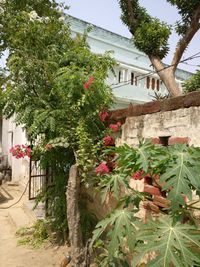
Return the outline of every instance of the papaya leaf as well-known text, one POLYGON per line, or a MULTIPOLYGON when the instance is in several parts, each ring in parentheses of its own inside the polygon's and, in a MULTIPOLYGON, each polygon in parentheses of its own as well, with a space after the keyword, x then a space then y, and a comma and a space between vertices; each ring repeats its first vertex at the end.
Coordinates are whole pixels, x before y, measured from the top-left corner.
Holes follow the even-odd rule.
POLYGON ((180 206, 185 204, 184 197, 182 196, 187 196, 191 201, 192 197, 192 188, 198 190, 200 185, 200 166, 197 160, 199 155, 191 153, 193 151, 184 145, 177 145, 170 148, 171 158, 169 162, 165 173, 161 176, 160 181, 165 183, 163 189, 164 190, 169 190, 168 198, 172 203, 172 209, 177 210, 180 206))
POLYGON ((111 259, 116 252, 125 247, 129 249, 129 251, 133 251, 135 244, 136 228, 134 222, 137 221, 137 218, 133 216, 134 214, 133 212, 128 210, 129 209, 123 209, 119 210, 119 209, 108 215, 108 217, 98 223, 95 230, 93 232, 93 237, 91 243, 91 245, 93 245, 95 241, 101 237, 101 235, 109 229, 110 230, 106 234, 108 241, 108 257, 111 259))
POLYGON ((196 252, 200 250, 200 237, 199 239, 200 230, 188 224, 174 223, 172 219, 168 216, 164 216, 158 220, 154 221, 150 221, 146 224, 140 224, 139 234, 137 236, 137 240, 139 244, 136 248, 137 255, 133 259, 133 267, 137 265, 142 262, 145 255, 154 252, 155 255, 153 259, 144 266, 151 267, 167 267, 172 265, 177 267, 184 266, 184 267, 199 266, 200 264, 200 255, 196 252))

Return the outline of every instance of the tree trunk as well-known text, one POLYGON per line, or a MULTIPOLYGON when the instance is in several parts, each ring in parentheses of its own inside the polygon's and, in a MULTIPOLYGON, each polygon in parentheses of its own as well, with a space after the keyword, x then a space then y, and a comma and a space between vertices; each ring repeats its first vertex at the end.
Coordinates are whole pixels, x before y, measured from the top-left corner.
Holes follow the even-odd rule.
POLYGON ((182 93, 175 79, 175 77, 174 73, 175 69, 173 67, 169 67, 169 68, 164 66, 159 58, 155 56, 150 55, 149 58, 152 64, 155 68, 157 72, 158 75, 165 85, 171 96, 172 97, 176 97, 181 95, 182 93))
POLYGON ((170 94, 171 97, 176 97, 181 95, 182 93, 175 79, 175 77, 172 71, 173 70, 167 69, 164 70, 159 73, 158 74, 165 85, 170 94))
POLYGON ((70 169, 68 182, 66 194, 67 206, 67 216, 69 232, 69 239, 71 247, 71 257, 70 266, 73 267, 88 267, 89 265, 89 254, 88 245, 84 246, 82 236, 80 220, 79 202, 80 190, 80 178, 78 175, 78 170, 76 165, 72 165, 70 169))

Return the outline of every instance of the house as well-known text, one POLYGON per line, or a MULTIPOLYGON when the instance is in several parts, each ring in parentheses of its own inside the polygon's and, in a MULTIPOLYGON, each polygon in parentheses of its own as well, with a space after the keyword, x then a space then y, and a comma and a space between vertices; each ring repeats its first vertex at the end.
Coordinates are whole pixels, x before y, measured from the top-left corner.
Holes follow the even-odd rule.
MULTIPOLYGON (((167 90, 162 82, 154 71, 148 58, 146 55, 136 49, 131 41, 127 38, 114 33, 107 30, 88 23, 84 21, 67 15, 66 22, 70 24, 72 32, 74 36, 78 33, 81 34, 90 26, 91 30, 88 34, 88 42, 91 49, 94 53, 101 54, 107 51, 112 51, 113 55, 117 62, 117 65, 114 70, 115 74, 110 73, 107 82, 111 87, 116 98, 115 108, 123 108, 132 103, 143 103, 149 101, 151 101, 156 91, 164 95, 167 94, 167 90)), ((29 159, 26 158, 22 159, 16 159, 8 152, 11 147, 17 144, 27 144, 26 132, 20 125, 16 126, 13 118, 8 120, 0 119, 0 141, 2 145, 1 152, 5 161, 12 170, 12 181, 18 181, 25 185, 30 173, 30 168, 29 159)), ((191 73, 178 69, 176 73, 177 82, 181 88, 182 82, 190 77, 191 73)))

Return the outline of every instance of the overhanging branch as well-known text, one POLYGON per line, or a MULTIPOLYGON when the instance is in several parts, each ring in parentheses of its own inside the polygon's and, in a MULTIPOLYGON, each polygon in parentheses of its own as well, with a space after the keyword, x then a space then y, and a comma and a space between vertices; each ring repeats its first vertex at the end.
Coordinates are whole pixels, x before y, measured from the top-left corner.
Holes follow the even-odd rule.
POLYGON ((172 65, 173 71, 174 73, 179 63, 184 52, 190 42, 196 33, 200 28, 200 21, 199 23, 200 17, 200 4, 197 9, 195 11, 191 20, 191 23, 187 30, 185 34, 179 41, 174 54, 171 65, 172 65))

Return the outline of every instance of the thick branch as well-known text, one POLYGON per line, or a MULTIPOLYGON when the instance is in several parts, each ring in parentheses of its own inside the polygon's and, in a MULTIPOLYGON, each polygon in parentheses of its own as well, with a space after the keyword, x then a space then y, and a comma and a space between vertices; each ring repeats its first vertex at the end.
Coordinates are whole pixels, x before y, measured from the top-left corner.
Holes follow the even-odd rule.
POLYGON ((128 10, 129 16, 130 30, 133 26, 134 28, 134 26, 137 22, 137 20, 134 16, 134 14, 132 4, 132 0, 124 0, 126 1, 128 10))
POLYGON ((174 73, 176 69, 179 62, 180 61, 183 54, 188 45, 196 33, 200 28, 200 22, 199 24, 200 14, 200 4, 199 6, 195 11, 191 20, 191 23, 187 30, 185 34, 180 40, 176 48, 173 59, 171 65, 173 65, 172 69, 174 73))
POLYGON ((174 74, 172 67, 173 66, 165 67, 162 62, 160 58, 152 55, 149 55, 149 58, 153 66, 155 67, 156 71, 161 79, 165 85, 171 96, 174 97, 181 95, 181 91, 176 82, 174 74))

